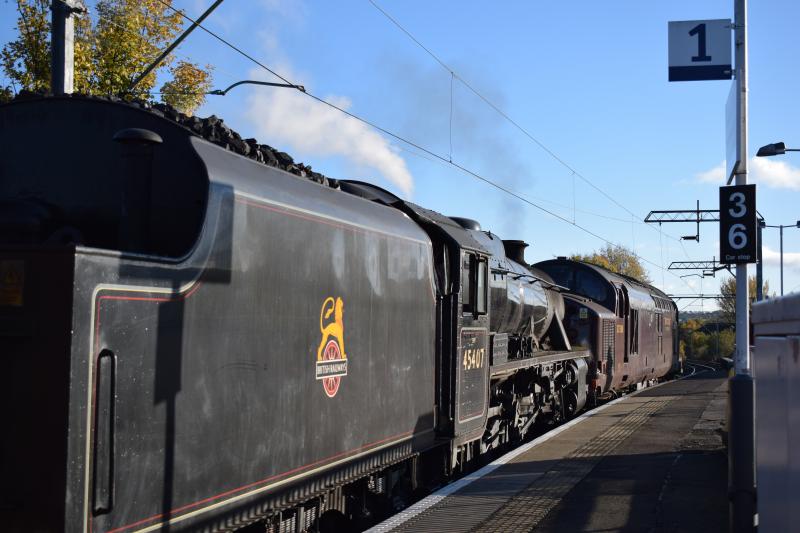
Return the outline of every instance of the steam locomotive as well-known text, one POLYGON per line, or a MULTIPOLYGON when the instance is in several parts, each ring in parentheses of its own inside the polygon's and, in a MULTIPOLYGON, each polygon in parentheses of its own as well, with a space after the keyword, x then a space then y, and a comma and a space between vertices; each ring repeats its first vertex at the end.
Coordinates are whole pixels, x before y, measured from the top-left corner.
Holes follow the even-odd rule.
POLYGON ((590 402, 665 376, 676 363, 676 306, 659 290, 599 268, 561 258, 528 266, 522 241, 503 240, 472 220, 441 215, 365 182, 330 180, 251 140, 218 137, 219 124, 104 98, 33 97, 0 106, 0 339, 3 421, 0 519, 6 531, 227 531, 248 527, 292 531, 365 523, 379 511, 401 504, 410 494, 465 468, 490 450, 524 439, 534 427, 570 418, 590 402))

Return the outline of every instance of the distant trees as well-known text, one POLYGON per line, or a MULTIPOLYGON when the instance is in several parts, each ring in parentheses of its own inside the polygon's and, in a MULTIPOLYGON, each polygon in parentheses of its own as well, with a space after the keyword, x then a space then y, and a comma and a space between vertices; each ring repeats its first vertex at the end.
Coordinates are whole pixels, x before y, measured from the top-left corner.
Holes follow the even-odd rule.
POLYGON ((597 265, 616 273, 627 275, 645 283, 651 283, 651 280, 636 254, 632 250, 620 245, 607 244, 598 251, 588 255, 575 254, 571 256, 571 259, 585 262, 597 265))
POLYGON ((707 321, 691 319, 685 321, 680 324, 679 336, 680 340, 679 352, 681 357, 704 360, 713 360, 719 357, 729 357, 733 353, 735 341, 735 331, 723 325, 722 329, 719 328, 719 316, 716 320, 712 319, 707 321))
MULTIPOLYGON (((720 294, 724 297, 720 299, 719 305, 723 320, 731 323, 735 322, 735 314, 736 278, 731 276, 720 283, 720 294)), ((755 276, 750 276, 748 280, 749 294, 749 300, 751 305, 755 301, 757 294, 757 281, 755 276)), ((765 298, 769 298, 769 282, 764 280, 763 287, 763 293, 765 298)))
MULTIPOLYGON (((713 316, 703 319, 690 318, 681 322, 679 332, 680 343, 679 350, 682 357, 710 360, 716 357, 729 357, 733 354, 735 342, 735 307, 736 279, 732 277, 724 280, 720 285, 720 294, 726 297, 719 300, 719 311, 715 312, 713 316)), ((756 297, 756 276, 748 277, 750 303, 754 302, 756 297)), ((769 284, 766 280, 763 285, 763 291, 765 298, 769 297, 769 284)))
MULTIPOLYGON (((132 81, 175 39, 181 30, 181 16, 157 0, 96 0, 92 14, 75 18, 75 65, 74 88, 77 93, 103 95, 124 95, 132 81)), ((16 39, 4 45, 0 53, 0 65, 14 87, 0 88, 0 99, 8 99, 12 93, 20 90, 47 91, 50 86, 50 0, 17 0, 18 14, 16 39)), ((171 78, 160 87, 161 100, 185 113, 190 114, 205 101, 205 94, 211 86, 211 66, 204 67, 168 56, 163 63, 140 82, 128 96, 143 99, 151 99, 156 85, 156 72, 167 71, 171 78)))

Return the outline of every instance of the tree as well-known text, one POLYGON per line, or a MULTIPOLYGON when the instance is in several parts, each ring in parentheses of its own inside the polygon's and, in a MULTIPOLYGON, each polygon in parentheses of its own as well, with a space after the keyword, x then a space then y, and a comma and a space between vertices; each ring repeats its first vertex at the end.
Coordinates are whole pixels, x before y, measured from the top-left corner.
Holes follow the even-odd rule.
POLYGON ((732 329, 727 329, 711 334, 711 342, 716 344, 715 349, 718 353, 720 357, 731 357, 734 351, 735 345, 735 333, 732 329))
POLYGON ((18 38, 6 44, 0 53, 3 69, 12 82, 26 89, 38 91, 46 90, 49 86, 50 72, 50 47, 48 36, 50 30, 49 11, 49 0, 18 0, 17 4, 19 16, 17 23, 18 38))
POLYGON ((205 98, 205 94, 211 87, 210 65, 203 70, 188 62, 181 60, 169 68, 172 75, 172 80, 166 82, 161 88, 162 100, 166 103, 185 113, 189 114, 202 104, 205 98))
POLYGON ((636 254, 632 250, 620 245, 615 245, 607 244, 597 252, 589 255, 574 254, 571 259, 598 265, 611 271, 632 277, 644 283, 651 283, 650 279, 636 254))
POLYGON ((679 324, 679 354, 683 360, 687 358, 713 360, 719 357, 729 357, 733 353, 735 341, 735 332, 731 329, 719 329, 719 324, 707 320, 686 319, 679 324))
MULTIPOLYGON (((85 94, 125 96, 131 98, 151 99, 158 71, 167 71, 172 77, 161 88, 162 100, 189 115, 203 103, 211 82, 211 66, 202 67, 187 61, 178 61, 171 55, 129 92, 130 85, 136 78, 175 38, 181 30, 181 16, 157 0, 97 0, 92 17, 85 15, 75 18, 75 66, 74 87, 76 92, 85 94)), ((18 38, 6 44, 0 53, 0 60, 4 72, 17 90, 47 91, 50 85, 50 0, 17 0, 19 17, 17 22, 18 38)))
MULTIPOLYGON (((719 304, 722 317, 725 321, 735 323, 736 281, 736 277, 730 277, 721 282, 720 287, 720 293, 722 297, 719 304)), ((755 301, 757 294, 757 282, 755 276, 750 276, 748 280, 749 294, 749 304, 755 301)), ((764 280, 763 289, 764 298, 769 298, 769 282, 764 280)))

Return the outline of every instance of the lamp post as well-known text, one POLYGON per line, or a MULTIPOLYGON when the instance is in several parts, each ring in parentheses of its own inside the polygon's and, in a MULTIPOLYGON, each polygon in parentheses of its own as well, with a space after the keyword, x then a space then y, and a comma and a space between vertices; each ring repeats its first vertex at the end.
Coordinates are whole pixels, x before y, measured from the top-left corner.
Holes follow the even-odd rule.
MULTIPOLYGON (((786 148, 784 141, 776 143, 768 144, 760 147, 756 155, 759 157, 768 157, 778 155, 783 155, 787 152, 793 151, 800 152, 800 149, 786 148)), ((789 227, 796 227, 800 228, 800 219, 793 225, 773 225, 761 224, 761 227, 777 227, 780 231, 780 274, 781 296, 784 294, 783 269, 783 229, 789 227)))
POLYGON ((783 155, 787 152, 792 151, 800 151, 799 149, 786 148, 784 142, 777 142, 760 147, 756 155, 759 157, 766 157, 778 155, 783 155))
POLYGON ((800 219, 795 224, 791 225, 775 225, 761 224, 761 227, 779 228, 780 236, 780 293, 782 297, 784 293, 783 268, 783 229, 786 228, 795 227, 800 228, 800 219))

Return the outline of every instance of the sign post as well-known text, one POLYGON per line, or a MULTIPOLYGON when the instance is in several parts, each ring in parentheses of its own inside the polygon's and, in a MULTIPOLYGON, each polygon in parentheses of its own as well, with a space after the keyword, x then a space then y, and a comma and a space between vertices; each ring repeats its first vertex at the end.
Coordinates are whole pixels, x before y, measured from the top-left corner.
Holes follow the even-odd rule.
MULTIPOLYGON (((748 118, 748 61, 746 21, 747 13, 747 0, 735 0, 735 21, 734 32, 736 63, 736 101, 738 129, 736 139, 736 159, 738 163, 732 168, 736 186, 742 186, 747 184, 748 163, 747 158, 748 134, 747 124, 748 118)), ((736 345, 735 366, 736 374, 750 374, 749 333, 749 299, 748 268, 747 261, 737 262, 736 273, 736 345)))
POLYGON ((730 530, 734 532, 750 532, 754 531, 755 499, 754 383, 750 371, 750 353, 748 263, 756 261, 757 225, 755 206, 755 187, 747 185, 748 98, 747 0, 734 0, 734 25, 724 19, 669 22, 669 81, 717 80, 731 78, 730 28, 734 29, 736 80, 730 96, 726 114, 729 125, 726 132, 728 144, 726 184, 735 179, 735 186, 720 188, 720 244, 722 261, 736 265, 736 331, 735 376, 730 380, 729 411, 729 454, 730 530), (735 152, 731 149, 735 140, 735 152))
MULTIPOLYGON (((755 455, 755 406, 754 381, 751 372, 748 263, 756 260, 756 251, 743 248, 740 252, 753 252, 750 259, 744 257, 736 261, 736 331, 735 376, 729 381, 729 483, 730 505, 730 530, 736 533, 750 533, 755 530, 756 500, 755 455)), ((736 143, 736 164, 730 165, 735 182, 726 203, 735 203, 742 198, 731 199, 740 189, 745 198, 744 203, 749 204, 746 196, 748 165, 748 59, 747 36, 747 0, 734 0, 735 23, 734 30, 736 77, 736 110, 737 120, 736 143)), ((750 244, 757 239, 757 226, 753 227, 754 218, 745 224, 745 235, 755 237, 750 244)), ((749 218, 755 216, 755 194, 753 193, 752 211, 742 216, 749 218)), ((729 184, 732 176, 727 176, 729 184)))

